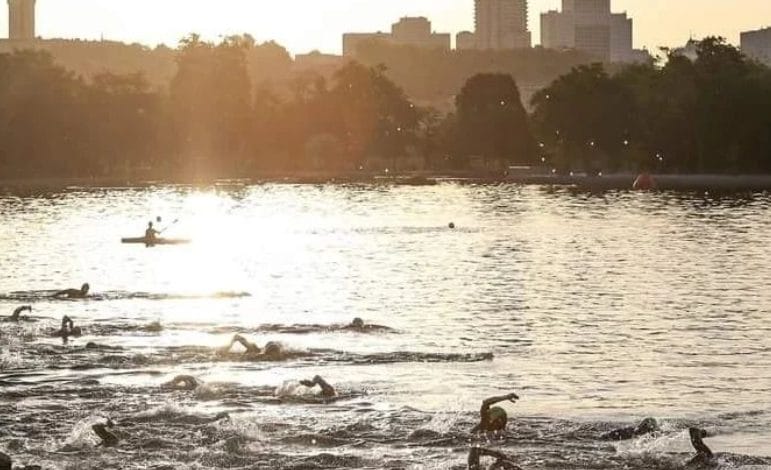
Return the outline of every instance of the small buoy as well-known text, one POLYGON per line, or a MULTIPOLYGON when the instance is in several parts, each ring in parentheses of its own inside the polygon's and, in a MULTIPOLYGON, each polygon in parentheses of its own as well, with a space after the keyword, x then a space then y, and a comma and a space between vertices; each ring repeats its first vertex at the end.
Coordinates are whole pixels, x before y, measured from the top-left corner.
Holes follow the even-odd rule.
POLYGON ((455 229, 455 225, 454 222, 450 222, 449 224, 449 228, 451 229, 455 229))

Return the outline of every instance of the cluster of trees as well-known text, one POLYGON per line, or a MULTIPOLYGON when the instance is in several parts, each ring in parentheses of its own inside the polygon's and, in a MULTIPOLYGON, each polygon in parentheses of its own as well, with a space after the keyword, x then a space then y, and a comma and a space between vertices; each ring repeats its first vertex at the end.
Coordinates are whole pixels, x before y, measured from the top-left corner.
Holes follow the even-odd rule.
POLYGON ((598 64, 577 67, 542 90, 533 99, 532 127, 541 145, 541 155, 548 164, 562 171, 577 169, 614 171, 646 168, 659 171, 707 173, 730 172, 771 172, 771 69, 750 60, 722 39, 712 37, 696 43, 697 57, 693 60, 675 51, 669 51, 663 67, 651 64, 630 66, 610 75, 598 64))
POLYGON ((328 78, 313 72, 293 76, 286 73, 292 59, 276 44, 256 44, 250 36, 232 36, 211 44, 194 35, 184 38, 176 52, 176 70, 167 87, 154 87, 140 74, 99 73, 87 80, 63 68, 46 52, 28 50, 0 55, 0 176, 5 177, 40 176, 108 176, 165 178, 253 176, 268 173, 290 174, 317 171, 344 172, 425 169, 502 169, 511 164, 540 164, 561 170, 634 170, 646 165, 674 171, 771 171, 771 70, 752 62, 717 38, 700 42, 696 61, 671 53, 665 66, 636 65, 609 74, 601 65, 577 66, 532 97, 532 114, 526 111, 515 79, 508 73, 471 73, 455 97, 453 111, 447 114, 416 105, 412 97, 395 83, 385 67, 348 62, 328 78))

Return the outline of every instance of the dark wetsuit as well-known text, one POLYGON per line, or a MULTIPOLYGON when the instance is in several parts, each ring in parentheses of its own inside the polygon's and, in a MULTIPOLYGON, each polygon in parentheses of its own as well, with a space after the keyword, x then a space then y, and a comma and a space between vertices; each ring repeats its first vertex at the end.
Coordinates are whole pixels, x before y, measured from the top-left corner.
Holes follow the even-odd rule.
POLYGON ((100 445, 107 447, 109 447, 117 445, 119 441, 118 437, 107 429, 109 426, 111 429, 114 425, 109 419, 106 423, 102 423, 96 424, 92 426, 92 430, 99 436, 102 441, 100 445))
POLYGON ((31 312, 32 310, 31 306, 21 306, 17 308, 16 308, 12 314, 8 319, 8 321, 16 322, 20 321, 20 315, 24 310, 31 312))
POLYGON ((697 455, 688 462, 687 467, 696 467, 708 465, 714 460, 714 455, 702 440, 706 436, 706 432, 697 428, 689 428, 689 434, 692 445, 697 452, 697 455))
POLYGON ((471 447, 468 458, 468 470, 484 470, 480 462, 480 458, 485 456, 495 458, 496 460, 489 468, 489 470, 523 470, 518 466, 505 455, 499 452, 477 447, 471 447))
POLYGON ((335 397, 337 394, 335 388, 332 386, 321 377, 317 375, 311 380, 304 380, 300 382, 303 385, 310 388, 314 387, 316 385, 320 385, 322 391, 321 395, 328 398, 335 397))
POLYGON ((641 423, 633 427, 627 427, 618 429, 605 433, 600 436, 600 439, 610 441, 619 441, 631 439, 660 431, 660 428, 657 422, 654 418, 645 418, 641 423))
POLYGON ((472 429, 472 432, 492 432, 505 430, 507 419, 505 411, 498 407, 490 408, 494 405, 503 401, 510 401, 514 402, 519 398, 516 394, 512 393, 507 395, 496 397, 492 397, 484 400, 480 410, 480 423, 472 429))

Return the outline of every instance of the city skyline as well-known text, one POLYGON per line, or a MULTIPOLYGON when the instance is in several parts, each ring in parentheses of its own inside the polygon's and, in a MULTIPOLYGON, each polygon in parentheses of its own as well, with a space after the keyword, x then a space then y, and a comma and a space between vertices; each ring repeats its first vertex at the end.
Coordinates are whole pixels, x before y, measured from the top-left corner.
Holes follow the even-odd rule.
MULTIPOLYGON (((69 0, 66 5, 54 0, 37 0, 37 34, 44 38, 60 38, 105 39, 126 42, 137 42, 153 46, 160 43, 173 45, 186 34, 196 32, 208 39, 215 39, 220 35, 248 33, 260 41, 274 40, 288 48, 292 53, 301 53, 316 49, 332 53, 340 53, 342 48, 341 34, 348 32, 388 31, 391 24, 404 16, 427 16, 436 31, 455 33, 474 29, 474 0, 448 0, 442 3, 429 0, 394 0, 373 5, 369 0, 339 0, 325 4, 309 0, 292 0, 277 4, 256 3, 245 0, 219 0, 217 11, 207 8, 210 2, 202 0, 168 0, 161 2, 146 0, 110 0, 109 5, 102 0, 69 0), (306 15, 296 16, 297 11, 306 11, 306 15)), ((635 20, 634 46, 648 48, 655 51, 658 46, 680 46, 691 36, 699 38, 711 34, 725 36, 731 43, 738 44, 741 31, 758 29, 771 24, 771 3, 766 0, 739 0, 729 3, 719 0, 682 0, 676 3, 665 0, 613 0, 613 11, 626 12, 635 20)), ((540 13, 560 8, 562 0, 529 0, 529 25, 534 45, 540 44, 540 13)), ((0 37, 8 37, 8 8, 0 8, 0 37)))

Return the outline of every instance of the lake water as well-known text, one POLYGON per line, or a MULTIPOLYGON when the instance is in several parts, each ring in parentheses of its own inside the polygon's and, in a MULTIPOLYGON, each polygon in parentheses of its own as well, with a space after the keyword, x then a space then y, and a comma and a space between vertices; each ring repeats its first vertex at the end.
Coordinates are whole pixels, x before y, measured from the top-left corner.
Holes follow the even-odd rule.
POLYGON ((685 432, 693 424, 707 429, 712 450, 740 455, 722 462, 727 467, 767 468, 771 447, 771 198, 768 194, 721 197, 702 194, 608 192, 591 194, 545 187, 449 185, 427 187, 272 185, 193 188, 75 189, 46 194, 0 196, 0 314, 8 316, 17 305, 32 304, 32 321, 0 324, 0 448, 21 461, 53 468, 464 468, 469 445, 481 444, 471 433, 482 399, 515 390, 522 400, 506 405, 510 433, 484 445, 506 452, 525 469, 678 468, 693 453, 685 432), (299 354, 279 362, 242 360, 216 353, 237 331, 259 345, 275 340, 299 354), (120 244, 121 237, 142 236, 148 219, 163 216, 164 236, 193 239, 190 245, 153 247, 120 244), (619 444, 600 441, 601 432, 634 423, 649 415, 659 419, 663 432, 619 444), (318 374, 337 387, 341 397, 331 404, 300 394, 296 381, 318 374), (116 448, 98 448, 89 424, 110 416, 122 441, 116 448), (194 392, 161 390, 158 386, 179 374, 191 374, 207 384, 194 392), (84 336, 66 344, 51 336, 65 314, 84 328, 84 336), (89 281, 93 297, 79 301, 52 301, 52 290, 77 286, 89 281), (393 330, 352 331, 341 327, 356 317, 393 330), (231 418, 212 422, 207 419, 224 410, 231 418), (158 321, 163 329, 144 328, 158 321))

